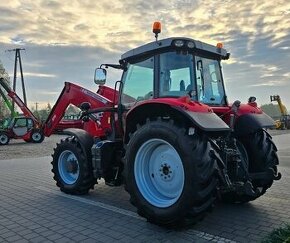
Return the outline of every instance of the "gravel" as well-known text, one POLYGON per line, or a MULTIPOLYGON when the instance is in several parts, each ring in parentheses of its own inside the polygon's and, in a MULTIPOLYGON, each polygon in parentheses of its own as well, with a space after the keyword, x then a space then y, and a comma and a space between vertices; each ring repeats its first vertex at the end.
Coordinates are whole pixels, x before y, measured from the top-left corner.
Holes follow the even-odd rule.
POLYGON ((53 148, 56 147, 56 143, 60 142, 61 139, 67 137, 63 135, 52 135, 51 137, 45 138, 43 142, 39 144, 31 143, 26 143, 24 140, 20 139, 11 139, 8 145, 2 146, 0 146, 0 160, 3 160, 19 158, 28 158, 39 157, 50 156, 53 152, 53 148))

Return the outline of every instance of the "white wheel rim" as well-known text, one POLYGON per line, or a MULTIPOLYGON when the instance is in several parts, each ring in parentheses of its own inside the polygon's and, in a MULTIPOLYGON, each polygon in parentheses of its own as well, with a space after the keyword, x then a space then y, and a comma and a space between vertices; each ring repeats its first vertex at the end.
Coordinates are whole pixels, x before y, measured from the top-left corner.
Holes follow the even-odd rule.
POLYGON ((32 134, 32 139, 35 141, 40 141, 41 138, 41 134, 38 132, 36 132, 32 134))
POLYGON ((61 178, 66 184, 71 185, 75 183, 78 179, 80 174, 80 168, 78 160, 73 152, 69 151, 70 150, 64 150, 60 155, 58 159, 58 171, 61 178))
POLYGON ((0 140, 1 144, 6 144, 8 141, 8 136, 4 134, 1 134, 0 136, 0 140))
POLYGON ((137 152, 134 167, 135 180, 138 188, 143 197, 152 205, 161 208, 171 207, 180 197, 183 191, 185 178, 183 164, 181 159, 178 153, 172 145, 161 139, 150 139, 141 146, 137 152))

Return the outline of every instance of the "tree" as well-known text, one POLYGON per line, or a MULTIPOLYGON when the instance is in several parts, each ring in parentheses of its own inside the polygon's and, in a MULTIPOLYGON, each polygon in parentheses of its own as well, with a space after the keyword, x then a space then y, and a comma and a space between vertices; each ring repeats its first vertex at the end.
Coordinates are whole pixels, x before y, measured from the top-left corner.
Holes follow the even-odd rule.
POLYGON ((39 120, 43 122, 44 121, 48 118, 48 114, 49 114, 47 111, 47 109, 42 109, 38 111, 37 110, 37 115, 36 112, 34 113, 37 117, 39 120))
POLYGON ((10 84, 10 77, 6 70, 5 69, 0 59, 0 75, 3 79, 4 78, 5 81, 9 84, 10 84))
POLYGON ((50 103, 48 103, 47 106, 46 111, 47 109, 48 115, 50 113, 52 109, 50 103))
MULTIPOLYGON (((0 98, 0 119, 2 119, 6 117, 10 116, 11 112, 5 104, 4 100, 1 95, 0 98)), ((0 62, 0 77, 5 79, 4 80, 8 83, 6 84, 10 85, 10 79, 9 75, 5 69, 1 61, 0 62)), ((8 98, 9 101, 10 99, 10 97, 6 97, 8 98)), ((6 92, 2 90, 4 94, 6 92)))
POLYGON ((278 105, 275 105, 271 103, 270 104, 266 104, 261 106, 261 108, 266 114, 275 119, 279 118, 281 115, 281 113, 278 105))

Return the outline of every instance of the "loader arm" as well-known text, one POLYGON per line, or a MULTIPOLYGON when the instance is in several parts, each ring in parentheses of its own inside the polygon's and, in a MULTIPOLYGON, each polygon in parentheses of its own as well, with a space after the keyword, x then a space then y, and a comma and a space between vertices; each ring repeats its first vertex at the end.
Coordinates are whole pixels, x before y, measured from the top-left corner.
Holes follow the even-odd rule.
POLYGON ((4 89, 7 93, 10 98, 17 104, 23 113, 25 117, 27 117, 31 118, 34 122, 36 124, 40 124, 40 122, 38 120, 30 110, 21 99, 6 83, 3 78, 0 78, 0 84, 4 89))
MULTIPOLYGON (((97 93, 92 92, 84 88, 74 84, 65 81, 65 85, 58 99, 53 108, 46 121, 43 125, 43 131, 45 136, 49 136, 53 133, 54 129, 58 124, 62 118, 68 106, 72 104, 78 107, 84 102, 89 102, 93 109, 97 108, 106 107, 113 107, 113 102, 105 97, 97 93)), ((108 123, 104 125, 106 129, 110 127, 110 123, 106 122, 108 123)), ((105 131, 104 126, 101 130, 105 131)))
POLYGON ((279 95, 272 95, 274 96, 270 96, 271 101, 277 101, 280 111, 282 116, 286 116, 287 114, 287 110, 285 106, 283 104, 279 95))

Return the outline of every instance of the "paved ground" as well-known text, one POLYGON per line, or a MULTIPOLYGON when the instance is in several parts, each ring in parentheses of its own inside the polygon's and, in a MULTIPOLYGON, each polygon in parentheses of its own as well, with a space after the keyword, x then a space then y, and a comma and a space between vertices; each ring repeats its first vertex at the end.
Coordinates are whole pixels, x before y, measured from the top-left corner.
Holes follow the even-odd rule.
MULTIPOLYGON (((162 228, 146 222, 135 213, 135 208, 128 203, 128 196, 121 187, 115 188, 108 187, 100 182, 89 195, 80 197, 71 196, 60 192, 52 179, 50 160, 45 151, 40 158, 28 158, 30 152, 26 152, 25 158, 5 160, 0 160, 0 242, 113 242, 117 241, 126 242, 235 242, 258 242, 270 231, 286 222, 290 223, 290 133, 273 137, 279 149, 280 167, 283 177, 280 181, 276 182, 266 195, 255 201, 244 205, 231 205, 219 204, 203 221, 186 229, 177 231, 162 228)), ((54 136, 45 141, 44 145, 48 147, 60 137, 54 136)), ((19 147, 28 146, 18 140, 19 146, 11 145, 16 156, 19 147)), ((1 159, 8 150, 1 148, 0 153, 1 159)))

